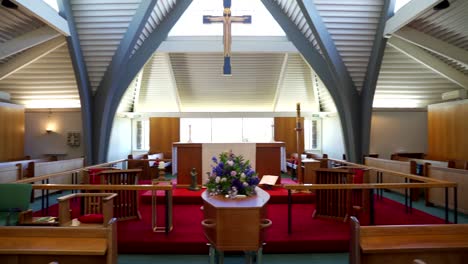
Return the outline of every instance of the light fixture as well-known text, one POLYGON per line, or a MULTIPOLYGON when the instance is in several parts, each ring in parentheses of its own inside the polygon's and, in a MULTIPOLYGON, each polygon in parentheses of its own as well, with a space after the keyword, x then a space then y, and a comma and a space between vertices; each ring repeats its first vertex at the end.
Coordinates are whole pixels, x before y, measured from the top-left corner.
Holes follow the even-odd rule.
POLYGON ((437 11, 445 9, 449 7, 450 6, 450 2, 447 0, 443 0, 443 1, 439 3, 433 7, 433 10, 437 11))
POLYGON ((51 118, 52 112, 50 108, 49 110, 47 120, 46 128, 46 132, 49 133, 53 132, 55 128, 55 125, 51 122, 51 118))
POLYGON ((13 9, 17 9, 18 7, 17 5, 9 0, 2 0, 1 4, 3 4, 1 5, 7 8, 13 9))

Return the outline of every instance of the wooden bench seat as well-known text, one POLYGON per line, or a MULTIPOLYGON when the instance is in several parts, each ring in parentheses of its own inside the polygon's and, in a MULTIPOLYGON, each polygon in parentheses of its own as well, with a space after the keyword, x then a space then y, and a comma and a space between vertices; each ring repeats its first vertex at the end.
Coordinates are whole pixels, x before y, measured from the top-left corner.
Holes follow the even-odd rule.
POLYGON ((443 263, 466 263, 468 256, 468 224, 421 225, 383 226, 366 226, 360 227, 358 221, 352 216, 351 224, 350 263, 354 264, 361 263, 413 263, 413 260, 418 259, 430 264, 443 263))
POLYGON ((9 264, 25 264, 57 262, 61 264, 73 264, 77 263, 96 264, 112 264, 117 263, 116 232, 116 221, 114 218, 107 226, 89 227, 85 226, 73 227, 55 227, 33 226, 18 226, 0 227, 0 263, 9 264))

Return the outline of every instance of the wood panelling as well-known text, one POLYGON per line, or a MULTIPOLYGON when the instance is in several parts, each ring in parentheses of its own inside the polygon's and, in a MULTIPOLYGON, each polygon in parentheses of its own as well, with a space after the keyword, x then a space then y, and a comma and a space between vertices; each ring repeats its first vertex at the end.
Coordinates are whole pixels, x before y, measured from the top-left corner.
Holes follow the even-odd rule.
POLYGON ((173 145, 177 147, 177 184, 191 184, 191 173, 192 168, 195 168, 198 175, 197 179, 197 183, 201 185, 202 183, 202 177, 201 173, 202 163, 202 144, 196 143, 177 143, 173 145))
POLYGON ((24 157, 24 108, 21 106, 5 103, 0 103, 0 161, 6 161, 15 159, 20 157, 24 157))
MULTIPOLYGON (((285 145, 280 142, 276 143, 256 143, 256 171, 260 179, 265 175, 274 175, 281 176, 281 147, 285 145)), ((279 177, 276 183, 281 185, 281 177, 279 177)))
POLYGON ((150 120, 150 153, 163 153, 165 158, 172 158, 172 143, 180 141, 180 118, 162 117, 151 117, 150 120))
POLYGON ((459 101, 432 105, 428 106, 428 158, 436 160, 446 160, 450 159, 457 160, 468 160, 468 139, 467 135, 468 127, 468 100, 459 101))
MULTIPOLYGON (((297 134, 295 129, 296 127, 296 117, 274 117, 274 132, 275 140, 284 142, 286 146, 286 157, 290 157, 291 153, 304 153, 304 131, 301 131, 300 148, 301 149, 297 150, 296 136, 297 134)), ((304 119, 302 116, 300 119, 302 129, 304 127, 304 119)))

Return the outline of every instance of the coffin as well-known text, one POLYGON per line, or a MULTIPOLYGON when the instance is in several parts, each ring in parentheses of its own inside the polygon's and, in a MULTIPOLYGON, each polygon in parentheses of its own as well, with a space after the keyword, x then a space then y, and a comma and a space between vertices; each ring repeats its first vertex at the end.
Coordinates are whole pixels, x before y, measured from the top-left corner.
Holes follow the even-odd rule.
POLYGON ((202 222, 204 233, 208 240, 217 250, 224 251, 257 251, 262 245, 265 228, 271 225, 271 221, 266 218, 267 212, 266 205, 270 197, 268 193, 257 187, 256 189, 257 195, 244 198, 226 198, 222 196, 210 196, 206 190, 202 195, 204 206, 204 219, 202 222))

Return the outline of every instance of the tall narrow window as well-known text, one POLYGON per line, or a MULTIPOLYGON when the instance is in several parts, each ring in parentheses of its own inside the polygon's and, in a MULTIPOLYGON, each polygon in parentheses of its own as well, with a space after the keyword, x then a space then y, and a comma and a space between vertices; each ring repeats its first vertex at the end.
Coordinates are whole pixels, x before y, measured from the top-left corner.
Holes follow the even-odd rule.
POLYGON ((321 150, 321 137, 320 128, 321 120, 318 118, 312 117, 314 118, 306 118, 304 122, 304 144, 305 150, 321 150))
POLYGON ((143 121, 140 120, 136 121, 136 149, 142 149, 143 133, 143 127, 142 122, 143 121))

